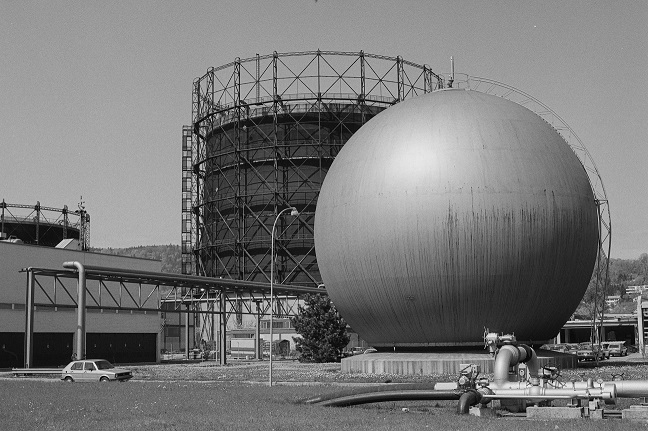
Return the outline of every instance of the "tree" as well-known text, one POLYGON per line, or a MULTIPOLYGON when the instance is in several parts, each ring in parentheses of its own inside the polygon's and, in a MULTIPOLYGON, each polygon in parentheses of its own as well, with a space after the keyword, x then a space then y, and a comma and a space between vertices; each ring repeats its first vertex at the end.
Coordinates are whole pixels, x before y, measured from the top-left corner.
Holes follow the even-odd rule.
POLYGON ((306 297, 304 306, 298 305, 298 315, 290 319, 299 337, 293 337, 297 351, 301 353, 300 362, 340 362, 342 351, 348 343, 350 338, 346 331, 346 323, 337 312, 329 297, 324 295, 314 294, 306 297))

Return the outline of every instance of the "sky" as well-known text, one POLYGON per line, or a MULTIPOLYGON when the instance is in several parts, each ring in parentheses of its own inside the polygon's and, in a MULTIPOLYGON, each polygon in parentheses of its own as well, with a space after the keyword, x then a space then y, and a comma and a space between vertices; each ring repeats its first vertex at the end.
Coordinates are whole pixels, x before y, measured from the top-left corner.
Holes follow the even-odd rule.
POLYGON ((596 163, 608 198, 612 223, 612 258, 634 259, 648 251, 648 91, 645 80, 648 69, 648 2, 631 0, 607 1, 561 1, 331 0, 79 1, 0 0, 0 198, 7 202, 75 209, 81 196, 91 217, 90 243, 94 247, 120 247, 161 244, 181 244, 181 127, 191 123, 192 82, 210 68, 259 54, 317 50, 350 51, 384 55, 430 66, 435 73, 448 74, 452 55, 456 72, 496 80, 528 93, 551 108, 576 132, 596 163))

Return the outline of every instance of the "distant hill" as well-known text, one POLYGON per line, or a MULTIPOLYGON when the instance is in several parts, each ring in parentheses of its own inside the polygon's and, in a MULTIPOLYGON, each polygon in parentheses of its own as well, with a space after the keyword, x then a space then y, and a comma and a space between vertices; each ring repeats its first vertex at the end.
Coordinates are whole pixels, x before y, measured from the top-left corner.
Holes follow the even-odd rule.
POLYGON ((140 246, 124 248, 90 248, 93 252, 148 259, 160 260, 162 265, 162 272, 181 274, 181 249, 180 245, 168 244, 170 245, 160 245, 140 246))

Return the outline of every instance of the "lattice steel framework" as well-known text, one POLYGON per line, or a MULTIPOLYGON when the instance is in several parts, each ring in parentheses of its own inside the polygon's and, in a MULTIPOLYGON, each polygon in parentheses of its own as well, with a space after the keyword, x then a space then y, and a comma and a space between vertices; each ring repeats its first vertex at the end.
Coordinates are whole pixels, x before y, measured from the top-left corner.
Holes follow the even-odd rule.
POLYGON ((283 209, 293 205, 301 212, 297 218, 284 217, 278 221, 275 233, 275 281, 317 286, 321 281, 314 247, 313 230, 315 208, 321 184, 333 160, 347 140, 367 121, 384 109, 407 98, 443 88, 443 80, 427 66, 408 62, 399 57, 388 57, 363 53, 319 51, 278 53, 243 59, 215 68, 194 81, 192 127, 183 127, 183 168, 182 231, 183 273, 264 282, 270 279, 271 232, 276 216, 283 209))
MULTIPOLYGON (((104 312, 157 313, 185 313, 192 316, 186 322, 193 320, 193 325, 200 326, 202 339, 215 340, 217 336, 213 329, 216 321, 220 329, 219 343, 223 347, 226 343, 227 322, 232 315, 238 319, 242 314, 265 315, 270 312, 270 303, 274 304, 274 315, 284 317, 296 315, 303 296, 310 294, 326 294, 326 290, 310 287, 278 284, 274 286, 272 302, 268 284, 234 280, 197 277, 123 269, 85 266, 86 294, 85 299, 86 309, 104 312)), ((37 309, 73 309, 79 307, 77 282, 78 274, 75 270, 28 267, 21 271, 27 273, 26 298, 37 309)), ((33 334, 33 308, 26 306, 26 318, 33 334)), ((187 356, 190 346, 198 346, 200 339, 188 337, 186 346, 187 356)), ((160 320, 160 331, 164 331, 164 321, 160 320)), ((221 355, 221 363, 225 364, 225 356, 221 355)), ((30 357, 25 367, 33 362, 30 357)), ((27 336, 25 351, 28 359, 27 348, 27 336)))
POLYGON ((87 250, 89 246, 89 240, 90 216, 83 206, 79 204, 79 210, 69 211, 67 206, 60 208, 42 206, 38 201, 35 205, 6 203, 4 199, 0 203, 0 239, 9 239, 14 237, 28 244, 54 247, 62 240, 69 238, 79 239, 83 250, 87 250))

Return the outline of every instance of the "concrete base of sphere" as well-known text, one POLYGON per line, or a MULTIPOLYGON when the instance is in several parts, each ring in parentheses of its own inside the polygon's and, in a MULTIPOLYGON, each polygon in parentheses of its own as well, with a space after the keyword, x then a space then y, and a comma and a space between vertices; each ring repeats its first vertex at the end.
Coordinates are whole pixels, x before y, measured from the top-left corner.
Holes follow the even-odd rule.
MULTIPOLYGON (((460 364, 475 364, 480 365, 482 374, 492 373, 494 369, 494 359, 485 351, 465 352, 411 353, 367 353, 344 358, 341 362, 341 372, 350 373, 416 375, 458 374, 461 369, 460 364)), ((577 368, 576 356, 552 351, 538 350, 536 352, 541 366, 549 365, 556 366, 560 369, 577 368)))

